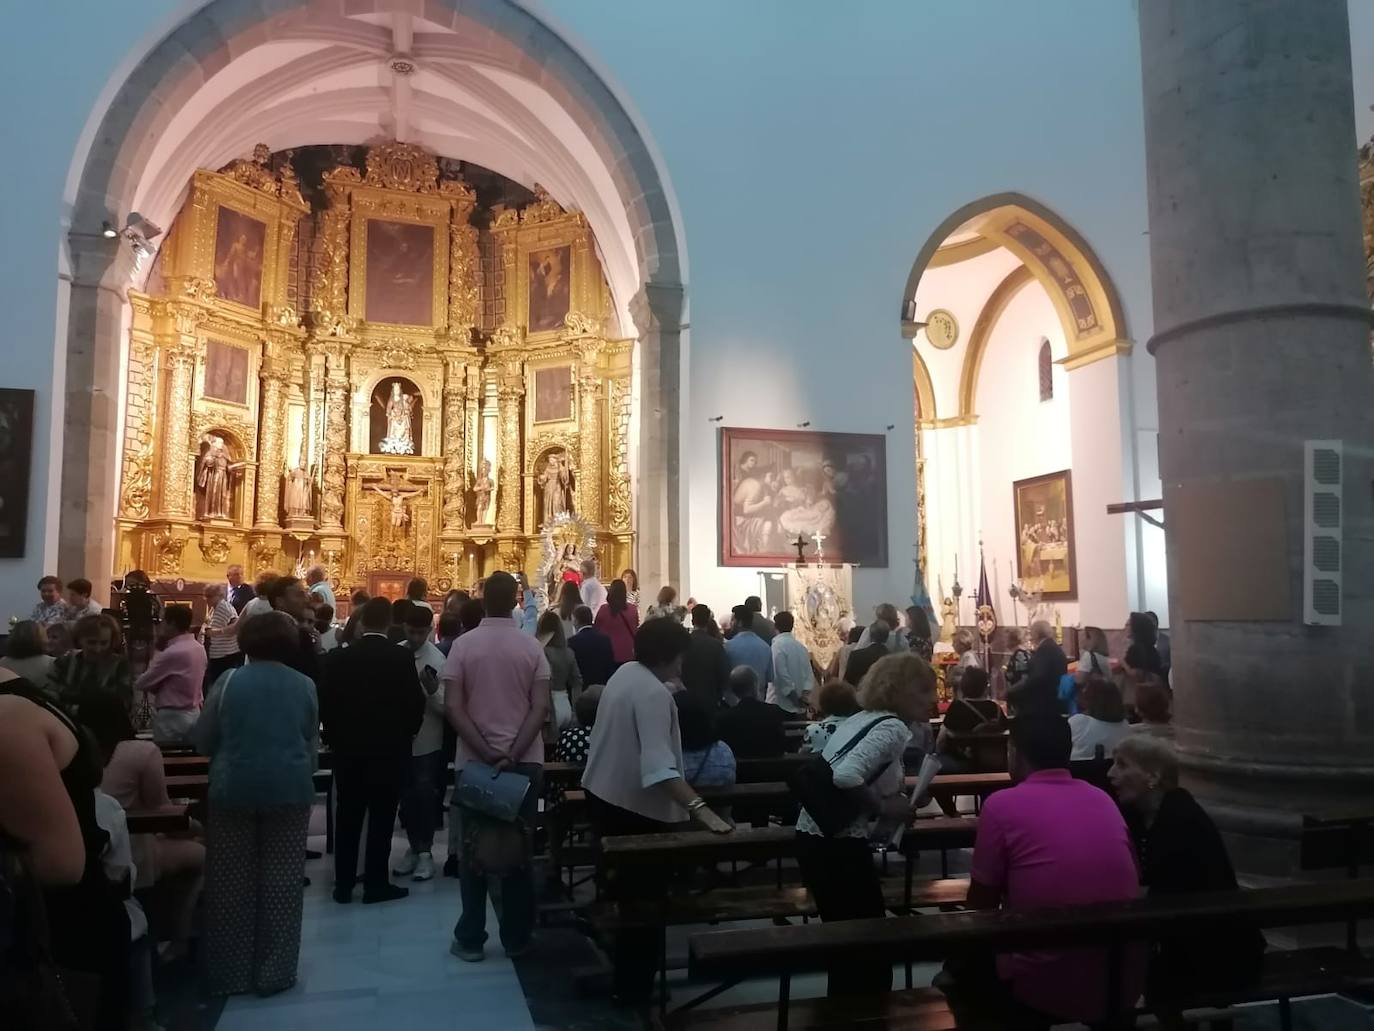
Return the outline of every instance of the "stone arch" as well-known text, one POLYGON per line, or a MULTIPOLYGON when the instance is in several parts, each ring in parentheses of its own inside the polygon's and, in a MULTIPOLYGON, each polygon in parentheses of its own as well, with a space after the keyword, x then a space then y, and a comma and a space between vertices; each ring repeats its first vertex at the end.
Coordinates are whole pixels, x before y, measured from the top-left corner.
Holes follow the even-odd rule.
POLYGON ((970 335, 960 372, 959 395, 959 416, 966 419, 976 416, 977 383, 990 336, 1009 303, 1021 290, 1034 281, 1034 276, 1026 266, 1021 265, 1008 274, 994 289, 982 307, 970 335))
POLYGON ((920 353, 914 347, 912 351, 913 365, 913 375, 918 423, 924 425, 934 423, 938 418, 937 405, 933 381, 929 369, 920 353))
MULTIPOLYGON (((70 273, 65 324, 66 408, 59 520, 59 548, 65 570, 109 569, 113 561, 110 529, 115 507, 125 316, 123 292, 140 269, 123 245, 100 237, 102 222, 120 224, 134 210, 165 227, 180 203, 178 191, 192 169, 244 155, 243 126, 228 126, 191 140, 168 130, 198 103, 205 126, 217 97, 286 96, 283 80, 271 74, 222 76, 237 60, 270 61, 268 43, 320 43, 311 58, 319 75, 356 60, 357 50, 370 50, 380 64, 396 52, 361 15, 404 15, 420 25, 405 56, 452 79, 474 99, 471 110, 456 104, 442 111, 486 142, 483 154, 439 153, 471 158, 530 186, 537 178, 561 204, 584 211, 596 235, 622 329, 639 330, 636 497, 641 565, 666 581, 681 579, 680 426, 681 341, 685 306, 686 254, 680 215, 661 157, 643 124, 606 76, 547 22, 512 0, 359 0, 348 5, 348 16, 328 13, 314 0, 211 0, 126 63, 106 92, 109 104, 93 113, 73 158, 65 199, 72 216, 62 255, 70 273), (478 113, 496 105, 506 115, 507 133, 478 124, 478 113), (551 147, 569 124, 577 131, 576 147, 551 147), (147 198, 158 210, 138 207, 147 198)), ((260 120, 254 135, 276 148, 310 142, 309 105, 297 105, 260 120)), ((336 130, 345 114, 369 98, 344 96, 314 132, 336 130)), ((420 105, 432 124, 436 107, 420 105)))
POLYGON ((1119 293, 1095 252, 1071 225, 1048 208, 1024 194, 1010 192, 991 195, 961 207, 936 227, 917 255, 904 288, 902 311, 916 297, 917 287, 927 268, 938 267, 974 257, 1001 245, 1018 257, 1028 273, 1041 283, 1054 306, 1065 335, 1067 355, 1063 362, 1069 369, 1112 355, 1128 353, 1131 347, 1119 293), (946 240, 962 226, 973 236, 945 247, 946 240))

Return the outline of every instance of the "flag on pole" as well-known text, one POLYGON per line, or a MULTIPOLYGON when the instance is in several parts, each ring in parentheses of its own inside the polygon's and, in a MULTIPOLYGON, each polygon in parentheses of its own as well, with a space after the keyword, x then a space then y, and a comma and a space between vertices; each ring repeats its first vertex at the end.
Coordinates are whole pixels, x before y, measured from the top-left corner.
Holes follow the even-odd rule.
POLYGON ((980 543, 980 574, 975 599, 975 605, 979 610, 985 605, 993 609, 995 619, 995 609, 993 593, 990 587, 987 572, 985 559, 980 543))

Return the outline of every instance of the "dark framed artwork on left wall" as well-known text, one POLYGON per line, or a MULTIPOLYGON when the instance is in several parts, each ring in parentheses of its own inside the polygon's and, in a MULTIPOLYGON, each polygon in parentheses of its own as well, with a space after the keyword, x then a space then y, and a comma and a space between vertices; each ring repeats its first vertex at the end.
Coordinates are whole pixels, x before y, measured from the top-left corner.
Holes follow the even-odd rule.
POLYGON ((29 502, 35 391, 27 389, 0 388, 0 558, 21 558, 25 555, 27 518, 29 502))

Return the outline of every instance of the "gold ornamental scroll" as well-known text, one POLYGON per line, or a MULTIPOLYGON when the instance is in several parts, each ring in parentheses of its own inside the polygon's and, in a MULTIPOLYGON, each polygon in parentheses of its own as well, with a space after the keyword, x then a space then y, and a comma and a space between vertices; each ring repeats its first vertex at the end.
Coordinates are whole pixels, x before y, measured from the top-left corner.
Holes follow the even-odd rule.
POLYGON ((159 307, 161 327, 156 334, 165 380, 161 403, 162 423, 160 493, 162 514, 169 519, 191 520, 194 516, 192 456, 196 445, 191 439, 191 406, 198 347, 197 329, 207 316, 206 310, 193 303, 164 302, 159 307))
POLYGON ((578 397, 580 405, 579 454, 580 513, 587 522, 595 526, 602 525, 603 478, 601 468, 601 421, 602 395, 601 373, 598 366, 599 354, 599 341, 589 340, 584 342, 577 368, 578 378, 578 397))
MULTIPOLYGON (((153 485, 154 437, 156 414, 156 344, 152 330, 153 302, 148 296, 130 291, 129 300, 133 315, 128 358, 120 497, 120 513, 125 518, 135 520, 147 519, 151 513, 153 485)), ((127 568, 117 559, 117 568, 127 568)))

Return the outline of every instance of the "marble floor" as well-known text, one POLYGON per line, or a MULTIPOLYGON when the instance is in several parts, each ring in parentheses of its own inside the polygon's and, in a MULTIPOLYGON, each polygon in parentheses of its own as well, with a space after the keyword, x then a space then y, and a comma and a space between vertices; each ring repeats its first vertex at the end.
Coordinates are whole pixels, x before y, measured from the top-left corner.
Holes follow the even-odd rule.
MULTIPOLYGON (((268 999, 235 996, 221 1003, 196 996, 192 970, 164 970, 159 977, 161 1023, 170 1031, 373 1031, 389 1026, 440 1031, 479 1028, 483 1031, 630 1031, 642 1025, 633 1015, 614 1010, 607 1000, 583 989, 580 977, 602 965, 602 957, 576 929, 567 925, 539 930, 534 953, 514 962, 504 956, 495 937, 496 917, 489 911, 487 959, 472 965, 449 955, 448 948, 460 905, 457 880, 438 877, 422 885, 396 879, 412 889, 410 898, 378 906, 338 905, 331 900, 332 864, 328 857, 308 862, 298 983, 290 990, 268 999)), ((1295 1027, 1301 1031, 1367 1031, 1374 1028, 1372 1009, 1343 998, 1303 1000, 1294 1006, 1295 1027)), ((700 928, 677 928, 668 936, 670 1001, 676 1006, 702 991, 700 986, 687 984, 685 973, 686 938, 700 928)), ((711 1006, 770 1002, 776 999, 776 982, 744 982, 714 1001, 711 1006)), ((1237 1031, 1268 1031, 1279 1027, 1276 1006, 1249 1007, 1236 1025, 1237 1031)), ((823 977, 802 977, 792 984, 795 999, 823 993, 823 977)), ((323 821, 318 809, 309 845, 323 849, 323 821)), ((914 983, 927 985, 936 968, 916 967, 914 983)), ((396 837, 394 857, 404 850, 404 838, 396 837)), ((904 984, 904 970, 897 969, 894 984, 904 984)), ((442 863, 442 846, 437 846, 435 859, 442 863)))

